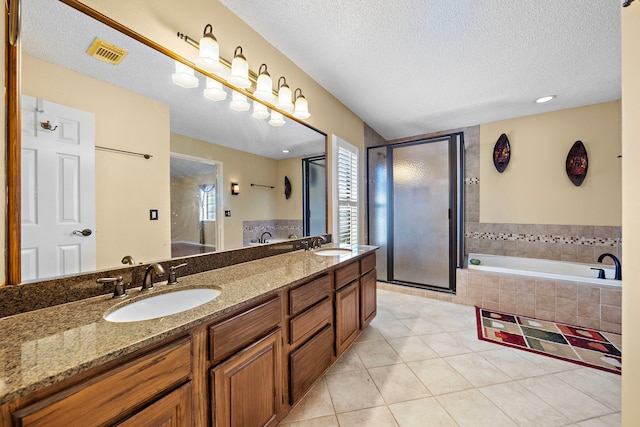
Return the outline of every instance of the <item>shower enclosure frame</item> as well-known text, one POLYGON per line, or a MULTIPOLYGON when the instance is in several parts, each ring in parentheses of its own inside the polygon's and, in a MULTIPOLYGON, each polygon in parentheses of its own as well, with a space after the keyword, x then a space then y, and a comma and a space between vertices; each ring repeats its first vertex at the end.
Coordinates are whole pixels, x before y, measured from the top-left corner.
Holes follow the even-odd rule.
POLYGON ((366 197, 367 208, 366 225, 367 244, 376 245, 376 241, 372 241, 371 225, 372 179, 370 175, 370 154, 375 150, 386 149, 386 170, 388 175, 386 181, 386 215, 387 219, 386 232, 386 278, 379 274, 378 281, 450 293, 456 293, 456 270, 464 265, 464 132, 457 132, 442 135, 367 147, 367 152, 365 169, 367 174, 366 197), (419 283, 394 279, 394 205, 393 158, 392 153, 395 148, 409 147, 416 145, 448 141, 449 183, 449 221, 448 276, 449 288, 434 286, 427 283, 419 283))

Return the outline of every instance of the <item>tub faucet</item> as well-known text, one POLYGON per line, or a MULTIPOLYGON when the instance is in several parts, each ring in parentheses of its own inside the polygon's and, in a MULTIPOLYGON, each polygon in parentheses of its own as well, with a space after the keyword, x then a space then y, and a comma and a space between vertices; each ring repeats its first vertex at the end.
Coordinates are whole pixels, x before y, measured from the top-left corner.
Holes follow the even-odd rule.
POLYGON ((145 271, 141 290, 154 290, 153 274, 159 275, 166 274, 163 268, 160 264, 156 263, 152 263, 147 267, 145 271))
POLYGON ((264 236, 268 234, 270 238, 273 235, 269 232, 263 232, 259 240, 258 239, 258 243, 266 243, 264 236))
POLYGON ((604 253, 599 256, 597 262, 601 264, 605 257, 609 257, 613 260, 615 267, 615 280, 621 280, 621 264, 619 259, 614 255, 610 253, 604 253))

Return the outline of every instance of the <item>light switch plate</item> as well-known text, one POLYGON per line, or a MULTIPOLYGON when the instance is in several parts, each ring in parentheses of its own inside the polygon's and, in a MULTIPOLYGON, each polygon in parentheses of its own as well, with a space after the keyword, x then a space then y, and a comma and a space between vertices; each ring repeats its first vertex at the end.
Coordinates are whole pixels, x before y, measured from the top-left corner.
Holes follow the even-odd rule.
POLYGON ((158 210, 156 209, 151 209, 150 212, 150 220, 158 220, 158 210))

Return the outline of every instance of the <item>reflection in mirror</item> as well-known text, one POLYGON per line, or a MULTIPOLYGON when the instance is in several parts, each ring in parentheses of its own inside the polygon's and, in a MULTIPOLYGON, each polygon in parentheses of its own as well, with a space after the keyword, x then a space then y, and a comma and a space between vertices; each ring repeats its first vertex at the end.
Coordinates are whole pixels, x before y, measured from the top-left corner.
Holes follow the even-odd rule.
MULTIPOLYGON (((22 157, 32 163, 23 163, 23 187, 32 191, 23 193, 22 218, 36 223, 44 219, 65 223, 68 229, 62 232, 69 241, 52 243, 49 257, 30 242, 22 241, 23 282, 120 266, 126 255, 142 263, 183 255, 171 242, 188 242, 192 251, 227 250, 249 245, 267 231, 277 239, 304 235, 303 222, 326 223, 326 199, 322 199, 325 209, 315 208, 303 216, 303 207, 316 203, 305 187, 310 183, 303 175, 304 158, 324 156, 326 135, 285 117, 285 126, 273 127, 266 121, 253 118, 250 111, 238 112, 228 108, 233 92, 225 86, 226 100, 215 102, 202 95, 207 86, 205 76, 195 72, 198 88, 186 89, 171 82, 176 62, 167 56, 56 0, 23 0, 21 55, 22 65, 21 86, 23 95, 31 98, 22 104, 23 132, 32 133, 33 146, 23 146, 22 157), (215 181, 199 183, 214 185, 214 194, 204 191, 188 213, 170 193, 174 183, 172 154, 216 166, 215 181), (92 166, 73 153, 59 156, 49 161, 40 161, 45 139, 53 139, 63 144, 78 145, 80 136, 94 147, 92 166), (46 191, 36 179, 41 172, 38 168, 47 165, 53 169, 49 182, 65 182, 68 192, 57 198, 58 206, 36 199, 46 191), (123 60, 116 65, 91 57, 87 50, 97 38, 126 51, 123 60), (86 125, 72 116, 56 112, 55 108, 76 110, 93 116, 95 130, 85 138, 86 125), (95 225, 77 206, 94 194, 95 225), (95 254, 87 267, 82 264, 89 256, 80 255, 80 243, 91 241, 95 244, 95 254), (208 199, 211 216, 203 220, 201 198, 208 199), (290 179, 292 191, 289 200, 284 195, 284 176, 290 179), (230 182, 239 182, 240 195, 231 195, 230 182), (36 263, 46 257, 52 262, 46 271, 36 263), (72 233, 92 230, 90 237, 72 233), (181 225, 189 229, 188 236, 179 232, 181 225)), ((314 229, 314 234, 327 231, 325 225, 314 229)), ((23 235, 30 225, 23 222, 23 235)))

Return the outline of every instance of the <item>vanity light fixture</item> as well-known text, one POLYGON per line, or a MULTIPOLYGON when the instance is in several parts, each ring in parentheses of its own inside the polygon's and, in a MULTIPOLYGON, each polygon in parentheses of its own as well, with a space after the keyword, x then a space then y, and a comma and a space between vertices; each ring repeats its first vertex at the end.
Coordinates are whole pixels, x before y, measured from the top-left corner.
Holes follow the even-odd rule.
POLYGON ((310 117, 310 114, 308 110, 308 103, 302 92, 301 88, 297 88, 294 93, 295 102, 293 116, 300 119, 306 119, 310 117))
POLYGON ((556 98, 558 96, 556 95, 546 95, 548 96, 544 96, 535 100, 535 103, 545 103, 550 101, 556 98))
POLYGON ((230 107, 232 110, 241 112, 243 111, 247 111, 251 106, 247 100, 247 97, 241 93, 234 90, 232 96, 232 100, 230 103, 230 107))
POLYGON ((203 70, 214 73, 222 72, 222 66, 219 61, 219 46, 215 37, 212 32, 212 24, 207 24, 204 29, 203 36, 200 40, 199 45, 199 54, 195 61, 196 65, 203 70))
POLYGON ((237 183, 232 182, 231 185, 231 194, 234 195, 238 195, 239 193, 239 184, 237 183))
POLYGON ((246 89, 251 86, 251 82, 248 75, 248 64, 246 59, 243 54, 241 46, 237 46, 234 53, 234 57, 232 61, 231 72, 227 80, 230 84, 235 86, 239 88, 246 89))
POLYGON ((184 88, 193 88, 199 86, 199 79, 195 76, 194 69, 178 61, 175 61, 175 73, 172 74, 172 80, 175 84, 184 88))
POLYGON ((259 69, 258 76, 256 84, 256 89, 253 94, 258 99, 272 103, 274 99, 272 86, 273 84, 270 75, 267 70, 267 64, 262 64, 259 69))
POLYGON ((273 110, 272 109, 271 116, 271 117, 269 121, 269 125, 277 127, 284 126, 285 122, 283 114, 277 111, 273 110))
POLYGON ((262 120, 268 118, 270 114, 268 109, 267 106, 256 101, 254 101, 253 104, 253 110, 252 117, 256 119, 262 120))
POLYGON ((220 101, 226 99, 227 95, 221 83, 209 77, 206 77, 206 88, 204 91, 204 97, 210 100, 215 101, 220 101))
POLYGON ((289 112, 293 111, 294 107, 292 101, 292 94, 290 89, 286 82, 286 78, 283 76, 278 79, 278 97, 276 107, 285 111, 289 112))

